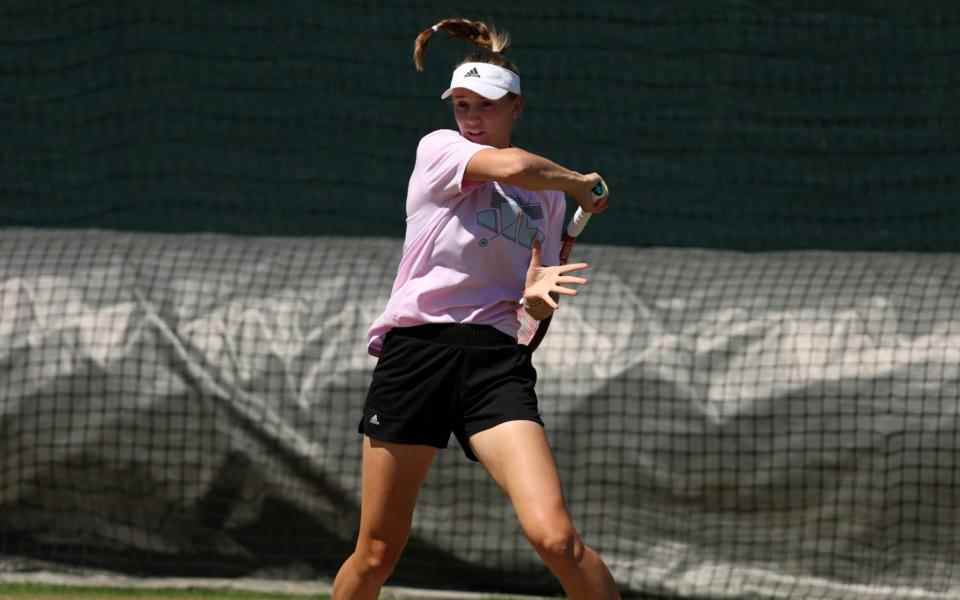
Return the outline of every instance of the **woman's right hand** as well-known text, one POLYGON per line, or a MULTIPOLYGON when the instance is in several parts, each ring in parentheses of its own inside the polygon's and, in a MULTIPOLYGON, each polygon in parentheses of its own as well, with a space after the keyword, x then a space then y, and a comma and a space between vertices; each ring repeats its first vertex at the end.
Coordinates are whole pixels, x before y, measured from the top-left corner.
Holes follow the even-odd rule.
POLYGON ((608 199, 609 191, 605 183, 599 174, 594 172, 582 176, 582 184, 573 196, 578 205, 582 208, 584 212, 593 214, 604 212, 608 206, 608 199), (602 197, 598 198, 594 195, 593 189, 602 182, 606 192, 602 197))

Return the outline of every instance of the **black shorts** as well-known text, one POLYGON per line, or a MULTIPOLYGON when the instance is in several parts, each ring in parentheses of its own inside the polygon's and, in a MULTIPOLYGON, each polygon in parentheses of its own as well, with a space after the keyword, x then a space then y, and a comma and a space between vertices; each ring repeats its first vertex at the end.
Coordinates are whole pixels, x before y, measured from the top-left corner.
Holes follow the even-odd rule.
POLYGON ((478 461, 468 441, 472 435, 508 421, 527 420, 544 425, 539 414, 535 386, 537 375, 531 361, 531 352, 508 335, 490 326, 463 324, 430 324, 393 329, 386 334, 382 354, 375 368, 358 431, 378 440, 396 443, 427 445, 446 449, 451 432, 455 435, 466 456, 471 460, 478 461))

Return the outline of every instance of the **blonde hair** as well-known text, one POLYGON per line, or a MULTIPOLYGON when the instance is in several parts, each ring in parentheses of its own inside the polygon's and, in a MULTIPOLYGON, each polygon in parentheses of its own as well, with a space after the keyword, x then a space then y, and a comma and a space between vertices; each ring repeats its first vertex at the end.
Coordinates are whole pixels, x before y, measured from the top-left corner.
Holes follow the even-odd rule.
POLYGON ((505 32, 500 32, 479 21, 472 21, 460 18, 452 18, 442 20, 421 32, 417 37, 414 44, 413 59, 417 71, 423 71, 423 60, 427 44, 434 33, 443 30, 452 38, 458 38, 466 40, 478 46, 478 50, 467 56, 460 64, 471 62, 482 62, 497 65, 508 69, 519 75, 517 67, 502 55, 510 47, 510 36, 505 32))

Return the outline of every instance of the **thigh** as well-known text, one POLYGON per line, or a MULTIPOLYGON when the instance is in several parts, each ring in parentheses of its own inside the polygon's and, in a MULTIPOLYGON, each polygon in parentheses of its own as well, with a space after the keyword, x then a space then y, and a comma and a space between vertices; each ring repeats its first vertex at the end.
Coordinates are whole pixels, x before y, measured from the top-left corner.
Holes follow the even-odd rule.
POLYGON ((470 440, 477 434, 511 421, 531 421, 538 427, 529 429, 539 438, 530 440, 539 443, 538 449, 547 451, 546 458, 552 462, 542 429, 543 421, 539 413, 537 394, 535 388, 537 374, 531 362, 529 352, 514 343, 512 346, 472 349, 465 355, 465 390, 460 402, 461 414, 459 421, 455 424, 454 431, 468 458, 478 460, 470 440))
POLYGON ((493 478, 508 496, 525 531, 529 536, 537 528, 572 527, 561 489, 561 485, 554 458, 542 426, 533 421, 519 420, 506 422, 473 435, 470 440, 473 451, 493 478))
POLYGON ((361 517, 358 545, 373 541, 384 542, 391 545, 402 545, 408 536, 417 497, 438 449, 429 446, 383 442, 364 436, 363 440, 361 517))

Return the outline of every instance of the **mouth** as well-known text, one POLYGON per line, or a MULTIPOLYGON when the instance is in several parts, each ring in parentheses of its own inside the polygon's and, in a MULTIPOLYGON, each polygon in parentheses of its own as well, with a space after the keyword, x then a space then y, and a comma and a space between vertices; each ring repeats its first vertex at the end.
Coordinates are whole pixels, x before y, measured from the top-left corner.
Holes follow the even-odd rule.
POLYGON ((475 138, 479 138, 483 136, 485 132, 483 131, 466 131, 465 133, 467 137, 475 138))

